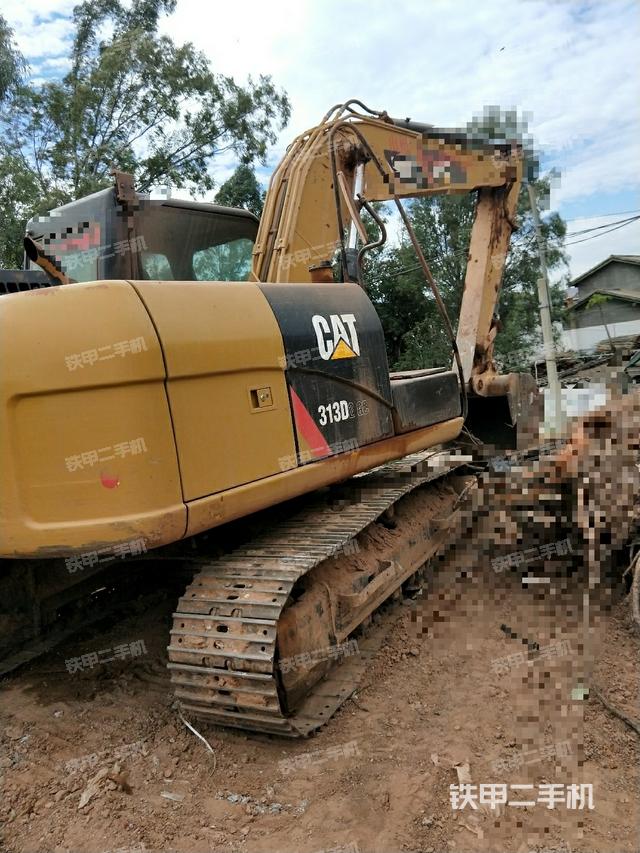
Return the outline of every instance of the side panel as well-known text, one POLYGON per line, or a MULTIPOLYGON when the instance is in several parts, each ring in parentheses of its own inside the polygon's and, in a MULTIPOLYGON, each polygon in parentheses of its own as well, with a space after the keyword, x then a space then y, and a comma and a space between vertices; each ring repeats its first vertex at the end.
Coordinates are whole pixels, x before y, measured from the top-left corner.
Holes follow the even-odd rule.
POLYGON ((212 495, 189 503, 189 535, 194 535, 203 531, 325 486, 346 480, 355 475, 404 456, 451 441, 458 437, 464 425, 463 418, 457 418, 370 444, 350 453, 345 453, 308 465, 303 465, 270 478, 241 486, 221 494, 212 495))
POLYGON ((175 431, 185 500, 189 501, 276 474, 295 465, 295 451, 291 415, 284 373, 285 358, 280 331, 270 308, 259 288, 250 283, 212 282, 136 282, 135 286, 147 307, 159 334, 166 360, 168 379, 167 388, 175 431))
POLYGON ((132 287, 127 282, 101 282, 50 288, 0 298, 0 350, 2 374, 0 388, 0 461, 2 472, 0 499, 0 553, 4 556, 44 556, 85 550, 95 562, 114 558, 113 543, 143 540, 146 548, 177 540, 185 533, 186 519, 164 381, 164 364, 156 334, 145 309, 132 287))
POLYGON ((295 420, 298 458, 303 463, 346 452, 393 435, 390 382, 383 333, 379 318, 367 296, 359 286, 347 284, 264 284, 259 286, 271 305, 281 330, 285 346, 289 391, 295 420))

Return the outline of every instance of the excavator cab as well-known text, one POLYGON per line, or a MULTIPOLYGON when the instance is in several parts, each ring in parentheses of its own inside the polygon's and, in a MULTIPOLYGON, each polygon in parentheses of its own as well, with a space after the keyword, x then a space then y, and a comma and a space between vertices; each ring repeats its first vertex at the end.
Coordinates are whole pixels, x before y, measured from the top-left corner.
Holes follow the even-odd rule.
MULTIPOLYGON (((257 233, 258 219, 248 211, 175 199, 152 200, 133 191, 131 177, 119 173, 114 186, 53 210, 46 216, 35 217, 27 224, 26 271, 30 275, 39 270, 41 257, 46 258, 71 283, 105 280, 202 281, 243 281, 250 272, 253 247, 257 233)), ((36 275, 34 281, 47 285, 45 277, 36 275)))

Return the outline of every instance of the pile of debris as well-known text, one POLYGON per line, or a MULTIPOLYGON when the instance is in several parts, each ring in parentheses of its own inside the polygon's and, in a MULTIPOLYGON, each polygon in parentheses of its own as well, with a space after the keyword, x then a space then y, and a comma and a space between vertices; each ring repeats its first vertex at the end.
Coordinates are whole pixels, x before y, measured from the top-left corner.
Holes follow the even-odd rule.
MULTIPOLYGON (((612 339, 613 348, 606 342, 600 343, 594 353, 584 353, 569 351, 557 354, 556 359, 559 380, 563 387, 574 388, 586 387, 592 383, 602 381, 610 366, 621 367, 632 382, 640 381, 640 335, 635 336, 625 336, 612 339)), ((538 360, 530 366, 539 387, 546 387, 548 383, 546 364, 543 360, 538 360)))
POLYGON ((624 359, 629 359, 638 350, 640 350, 640 334, 636 333, 630 335, 626 335, 615 337, 607 341, 602 341, 597 345, 596 349, 598 353, 611 352, 613 347, 620 355, 624 359))

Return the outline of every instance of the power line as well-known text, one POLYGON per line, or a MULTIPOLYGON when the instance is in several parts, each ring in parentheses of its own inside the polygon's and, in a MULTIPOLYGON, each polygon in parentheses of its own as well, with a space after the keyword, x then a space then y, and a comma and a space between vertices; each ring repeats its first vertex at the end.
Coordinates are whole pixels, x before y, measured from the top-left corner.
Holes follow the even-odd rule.
MULTIPOLYGON (((592 236, 566 242, 562 248, 564 248, 584 242, 613 232, 635 221, 640 220, 640 214, 635 216, 587 229, 580 230, 567 235, 567 237, 574 237, 588 233, 592 236), (593 234, 594 231, 601 232, 593 234)), ((386 271, 386 275, 393 278, 422 269, 419 264, 397 268, 386 271)), ((468 250, 464 251, 460 251, 448 252, 445 257, 460 259, 468 257, 468 250)), ((533 243, 535 238, 532 236, 523 241, 523 245, 528 247, 533 243)), ((428 262, 432 263, 437 261, 439 258, 429 258, 428 262)), ((601 218, 600 217, 582 217, 583 219, 594 218, 601 218)), ((634 211, 626 211, 626 213, 630 213, 634 211)), ((610 215, 621 215, 619 214, 607 214, 610 215)))
POLYGON ((586 216, 570 218, 563 218, 565 222, 578 221, 589 220, 599 218, 604 218, 606 217, 631 214, 640 213, 640 209, 634 209, 625 211, 613 212, 605 214, 599 214, 590 216, 586 216))
POLYGON ((624 220, 619 220, 612 222, 570 233, 567 233, 566 237, 572 237, 591 232, 599 230, 606 229, 619 224, 622 224, 633 221, 639 218, 639 216, 634 216, 624 220))
POLYGON ((636 216, 612 227, 607 231, 603 231, 597 234, 591 234, 590 236, 586 237, 566 243, 565 246, 569 246, 595 239, 618 230, 626 226, 632 222, 640 219, 640 216, 636 216))

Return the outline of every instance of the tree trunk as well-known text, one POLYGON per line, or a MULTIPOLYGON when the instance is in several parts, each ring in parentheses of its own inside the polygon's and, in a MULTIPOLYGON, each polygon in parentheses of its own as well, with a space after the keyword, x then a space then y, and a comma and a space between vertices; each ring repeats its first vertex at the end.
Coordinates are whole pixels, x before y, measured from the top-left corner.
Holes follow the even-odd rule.
POLYGON ((617 355, 617 351, 614 345, 609 331, 608 326, 604 318, 604 314, 602 309, 602 305, 598 305, 601 318, 601 320, 606 332, 610 347, 615 358, 617 355))

